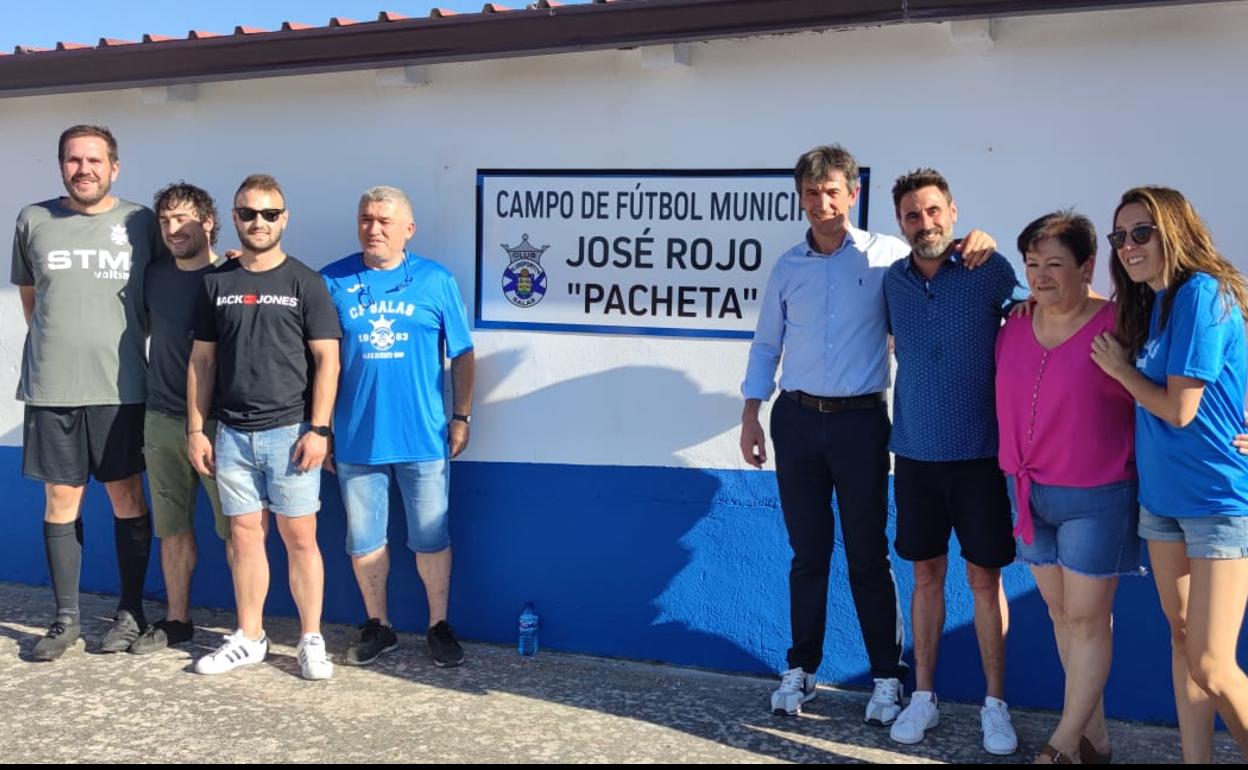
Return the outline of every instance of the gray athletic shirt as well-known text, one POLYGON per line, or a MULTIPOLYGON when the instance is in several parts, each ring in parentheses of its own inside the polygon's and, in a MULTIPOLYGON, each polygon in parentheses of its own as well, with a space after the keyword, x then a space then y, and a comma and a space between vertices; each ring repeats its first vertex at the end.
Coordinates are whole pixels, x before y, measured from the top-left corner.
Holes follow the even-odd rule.
POLYGON ((108 212, 92 215, 75 212, 57 198, 25 207, 17 218, 10 277, 17 286, 35 286, 35 310, 25 343, 17 397, 32 406, 78 406, 144 403, 146 396, 146 370, 143 289, 146 266, 159 246, 155 215, 145 207, 121 200, 108 212))

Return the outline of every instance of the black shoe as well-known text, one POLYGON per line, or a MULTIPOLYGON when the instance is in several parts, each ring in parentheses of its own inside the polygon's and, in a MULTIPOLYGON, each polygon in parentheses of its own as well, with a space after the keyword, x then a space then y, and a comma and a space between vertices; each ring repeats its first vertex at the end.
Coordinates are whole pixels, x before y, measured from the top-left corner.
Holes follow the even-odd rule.
POLYGON ((112 653, 125 651, 138 639, 142 631, 142 618, 137 618, 130 610, 118 610, 112 624, 101 639, 100 652, 112 653))
POLYGON ((454 635, 452 629, 446 621, 441 621, 427 631, 427 642, 430 653, 436 666, 441 667, 452 667, 462 665, 464 658, 464 651, 454 635))
POLYGON ((373 618, 360 627, 361 631, 359 640, 348 648, 344 663, 349 665, 362 666, 370 664, 383 654, 397 649, 398 645, 397 636, 391 627, 383 624, 379 619, 373 618))
POLYGON ((176 621, 165 618, 147 627, 134 643, 129 646, 127 652, 140 655, 153 653, 171 646, 191 642, 195 628, 191 622, 176 621))
POLYGON ((76 643, 80 635, 80 626, 75 622, 71 624, 58 619, 52 622, 44 636, 35 645, 32 652, 32 659, 40 661, 50 661, 58 659, 72 646, 76 643))

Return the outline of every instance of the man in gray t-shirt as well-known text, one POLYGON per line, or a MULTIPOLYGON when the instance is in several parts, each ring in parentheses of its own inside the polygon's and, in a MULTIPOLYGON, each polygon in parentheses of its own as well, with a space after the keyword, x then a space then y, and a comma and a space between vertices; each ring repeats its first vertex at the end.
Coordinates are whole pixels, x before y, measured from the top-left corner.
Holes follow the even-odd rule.
POLYGON ((52 660, 63 654, 79 637, 78 596, 82 540, 81 503, 89 475, 104 483, 112 505, 122 597, 112 625, 101 640, 101 652, 127 650, 144 626, 142 590, 150 552, 151 526, 142 491, 142 436, 146 373, 143 312, 144 271, 159 245, 153 212, 109 193, 119 171, 116 140, 106 128, 79 124, 61 133, 57 155, 67 196, 24 207, 17 219, 10 278, 18 285, 28 326, 17 397, 25 402, 23 458, 23 475, 44 482, 46 495, 44 539, 57 606, 55 618, 32 652, 35 659, 52 660))

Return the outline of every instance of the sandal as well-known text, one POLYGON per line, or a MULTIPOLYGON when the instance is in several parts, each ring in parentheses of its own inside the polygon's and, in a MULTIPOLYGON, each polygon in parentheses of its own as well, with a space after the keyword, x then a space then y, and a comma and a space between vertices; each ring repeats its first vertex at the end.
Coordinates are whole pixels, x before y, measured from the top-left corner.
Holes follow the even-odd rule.
POLYGON ((1112 749, 1102 754, 1098 752, 1090 740, 1085 736, 1080 736, 1079 753, 1082 764, 1112 764, 1112 749))
POLYGON ((1051 745, 1046 743, 1038 753, 1037 758, 1042 757, 1048 758, 1052 764, 1073 764, 1071 757, 1063 753, 1051 745))

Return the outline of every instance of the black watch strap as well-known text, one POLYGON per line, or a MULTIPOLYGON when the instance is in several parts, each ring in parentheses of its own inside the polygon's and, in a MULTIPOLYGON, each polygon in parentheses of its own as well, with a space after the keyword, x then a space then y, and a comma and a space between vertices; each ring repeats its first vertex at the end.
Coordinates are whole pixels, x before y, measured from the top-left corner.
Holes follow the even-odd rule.
POLYGON ((471 424, 472 418, 470 414, 453 414, 451 419, 454 420, 461 421, 467 424, 471 424))
POLYGON ((309 431, 318 435, 325 437, 331 436, 332 430, 327 426, 309 425, 309 431))

